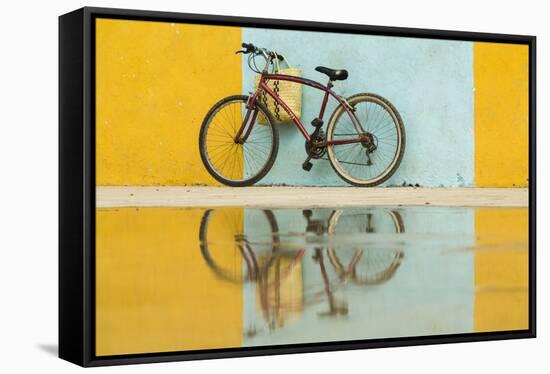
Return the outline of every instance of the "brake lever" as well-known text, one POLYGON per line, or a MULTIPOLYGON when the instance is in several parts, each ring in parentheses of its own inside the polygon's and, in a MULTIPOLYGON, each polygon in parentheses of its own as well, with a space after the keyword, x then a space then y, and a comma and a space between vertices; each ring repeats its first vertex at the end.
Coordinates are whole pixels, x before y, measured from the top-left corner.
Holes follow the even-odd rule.
POLYGON ((239 50, 234 53, 236 54, 243 53, 246 51, 242 50, 239 50))

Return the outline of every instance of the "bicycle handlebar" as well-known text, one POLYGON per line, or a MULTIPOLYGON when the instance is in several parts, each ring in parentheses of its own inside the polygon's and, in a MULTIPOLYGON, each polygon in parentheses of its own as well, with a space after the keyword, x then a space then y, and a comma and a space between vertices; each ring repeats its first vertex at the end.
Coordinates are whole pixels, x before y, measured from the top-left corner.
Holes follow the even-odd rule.
POLYGON ((285 58, 283 56, 274 51, 270 51, 264 48, 260 48, 255 46, 251 43, 242 43, 243 50, 236 51, 235 53, 241 53, 246 54, 253 53, 259 55, 257 54, 262 54, 264 53, 268 56, 273 56, 281 61, 285 58))
POLYGON ((257 48, 251 43, 244 43, 243 41, 242 45, 243 49, 244 47, 246 51, 242 53, 248 53, 255 52, 257 48))

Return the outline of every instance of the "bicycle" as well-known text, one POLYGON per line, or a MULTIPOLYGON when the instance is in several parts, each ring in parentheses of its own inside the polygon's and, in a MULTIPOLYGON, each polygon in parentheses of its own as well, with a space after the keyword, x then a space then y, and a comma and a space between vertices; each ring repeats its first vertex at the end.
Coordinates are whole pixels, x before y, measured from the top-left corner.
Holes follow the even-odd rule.
POLYGON ((345 181, 356 186, 367 187, 381 184, 393 175, 401 163, 405 147, 405 130, 400 114, 388 100, 376 94, 361 93, 345 98, 332 91, 334 81, 342 81, 348 78, 348 71, 318 66, 315 70, 328 76, 329 80, 327 85, 308 79, 269 71, 275 59, 283 60, 282 54, 242 42, 243 49, 235 52, 248 55, 248 65, 251 70, 261 75, 257 89, 250 95, 233 95, 222 99, 209 110, 202 123, 199 136, 199 148, 202 161, 209 173, 220 183, 234 187, 249 186, 261 180, 272 168, 278 152, 279 138, 274 119, 265 105, 258 99, 263 92, 275 100, 287 113, 304 138, 307 157, 301 167, 309 172, 313 166, 310 160, 323 158, 326 153, 334 171, 345 181), (300 120, 283 100, 266 83, 271 80, 293 82, 323 91, 324 95, 318 116, 310 122, 314 130, 309 134, 300 120), (323 129, 325 110, 330 96, 339 104, 330 117, 325 133, 323 129), (261 70, 257 68, 256 59, 259 55, 265 59, 265 67, 261 70), (267 123, 258 124, 258 118, 265 118, 267 123))
POLYGON ((270 331, 280 328, 285 324, 283 316, 293 308, 283 303, 281 299, 281 282, 292 274, 294 268, 299 265, 305 253, 304 249, 289 252, 280 250, 279 228, 275 216, 271 210, 260 210, 255 217, 255 225, 259 231, 260 237, 255 238, 244 234, 244 228, 235 222, 242 219, 239 215, 234 218, 234 213, 225 209, 210 209, 205 212, 201 220, 199 235, 200 249, 202 257, 215 276, 221 280, 235 284, 255 283, 257 287, 260 308, 267 327, 270 331), (221 260, 227 252, 239 253, 245 266, 237 266, 233 263, 221 260), (224 240, 216 235, 217 227, 224 227, 229 236, 224 240), (213 233, 208 229, 211 225, 215 228, 213 233))

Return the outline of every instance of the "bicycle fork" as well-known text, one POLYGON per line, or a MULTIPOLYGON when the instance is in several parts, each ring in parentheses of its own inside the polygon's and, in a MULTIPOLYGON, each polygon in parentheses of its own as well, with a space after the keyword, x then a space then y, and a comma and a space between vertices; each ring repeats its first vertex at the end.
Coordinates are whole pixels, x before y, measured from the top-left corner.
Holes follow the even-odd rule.
POLYGON ((253 96, 249 96, 246 106, 247 111, 245 115, 240 128, 235 136, 234 141, 237 144, 244 144, 248 138, 254 126, 257 117, 258 111, 254 106, 258 96, 259 91, 256 91, 253 96), (247 124, 249 121, 250 118, 250 124, 247 129, 247 124))

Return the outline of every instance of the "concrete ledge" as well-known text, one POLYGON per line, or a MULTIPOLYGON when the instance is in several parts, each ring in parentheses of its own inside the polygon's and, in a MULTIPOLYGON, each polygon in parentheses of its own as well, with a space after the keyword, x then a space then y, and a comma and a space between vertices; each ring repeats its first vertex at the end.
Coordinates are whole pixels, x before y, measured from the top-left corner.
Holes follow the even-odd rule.
POLYGON ((341 207, 364 206, 434 206, 457 207, 528 207, 528 189, 524 188, 364 188, 342 187, 254 187, 238 188, 216 187, 183 187, 96 187, 96 204, 97 208, 108 207, 213 207, 230 206, 253 207, 341 207))

